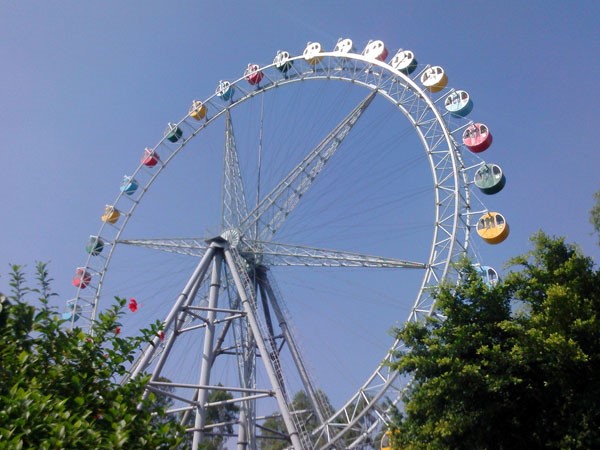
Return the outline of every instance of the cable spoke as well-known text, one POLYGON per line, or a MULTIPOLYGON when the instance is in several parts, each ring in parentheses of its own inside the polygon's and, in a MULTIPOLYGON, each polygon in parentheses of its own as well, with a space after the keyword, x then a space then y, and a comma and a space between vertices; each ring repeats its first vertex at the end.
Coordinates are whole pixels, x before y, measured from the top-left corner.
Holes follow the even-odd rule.
MULTIPOLYGON (((425 269, 427 265, 421 262, 414 262, 384 257, 312 247, 277 243, 256 241, 256 242, 245 242, 251 249, 249 253, 262 256, 266 266, 304 266, 327 267, 358 267, 381 268, 400 268, 425 269)), ((244 255, 245 251, 241 249, 240 253, 244 255)))
MULTIPOLYGON (((246 259, 254 262, 258 261, 267 266, 298 266, 321 267, 347 267, 390 268, 426 269, 428 265, 422 262, 408 261, 394 258, 306 246, 243 239, 237 246, 239 253, 246 259)), ((205 238, 172 238, 170 239, 142 239, 120 240, 120 244, 132 245, 156 250, 193 256, 202 256, 208 247, 205 238)))
POLYGON ((168 252, 192 256, 202 256, 208 247, 206 239, 202 238, 166 238, 164 239, 136 239, 120 240, 116 242, 119 244, 123 244, 141 247, 168 252))
POLYGON ((304 195, 330 159, 336 152, 338 148, 362 114, 366 110, 376 94, 372 92, 341 122, 278 184, 254 209, 240 225, 243 232, 251 231, 258 223, 259 227, 259 234, 257 238, 261 240, 268 240, 275 235, 287 217, 297 205, 300 199, 304 195))

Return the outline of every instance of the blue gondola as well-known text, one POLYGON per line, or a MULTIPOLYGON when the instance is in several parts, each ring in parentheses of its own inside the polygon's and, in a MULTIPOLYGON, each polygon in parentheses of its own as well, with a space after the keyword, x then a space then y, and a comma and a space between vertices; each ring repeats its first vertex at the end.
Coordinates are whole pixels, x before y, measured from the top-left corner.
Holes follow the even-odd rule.
POLYGON ((218 85, 216 91, 216 95, 224 101, 231 101, 235 90, 234 88, 229 81, 225 81, 221 80, 218 85))
POLYGON ((493 286, 497 284, 499 280, 499 276, 496 270, 489 266, 485 266, 477 265, 473 267, 482 278, 485 283, 489 286, 493 286))
POLYGON ((125 175, 123 179, 120 188, 121 192, 122 192, 128 195, 132 195, 138 188, 138 183, 133 177, 125 175))
POLYGON ((453 116, 458 117, 464 117, 472 111, 473 107, 473 103, 469 95, 466 91, 462 90, 458 90, 451 93, 446 97, 445 102, 445 107, 448 112, 453 116))
POLYGON ((79 306, 75 307, 75 300, 70 300, 69 302, 68 300, 66 307, 66 311, 62 313, 62 319, 67 321, 74 320, 72 321, 76 321, 79 319, 81 311, 81 307, 79 306))

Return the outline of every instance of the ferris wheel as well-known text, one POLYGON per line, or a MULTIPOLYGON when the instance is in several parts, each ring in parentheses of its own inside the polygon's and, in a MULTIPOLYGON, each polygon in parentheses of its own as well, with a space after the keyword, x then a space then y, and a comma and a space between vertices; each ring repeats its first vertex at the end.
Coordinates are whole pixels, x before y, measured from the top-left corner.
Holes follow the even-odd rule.
POLYGON ((185 423, 193 437, 193 446, 218 435, 238 441, 238 448, 258 448, 268 439, 279 439, 294 449, 369 448, 389 417, 390 407, 400 402, 406 383, 389 365, 402 348, 389 329, 436 314, 432 291, 442 282, 459 280, 452 263, 468 255, 490 284, 499 277, 493 268, 480 264, 474 230, 483 241, 494 245, 506 239, 510 228, 502 214, 486 209, 478 197, 499 193, 506 179, 500 166, 480 159, 493 140, 488 126, 468 119, 474 104, 467 91, 448 88, 448 76, 442 67, 419 64, 412 50, 401 50, 391 55, 382 41, 371 41, 359 52, 350 39, 340 39, 331 52, 313 41, 297 56, 280 50, 269 65, 249 64, 240 79, 219 81, 213 94, 192 102, 182 119, 170 122, 156 144, 141 150, 137 167, 123 178, 115 200, 104 208, 99 231, 89 238, 86 263, 76 269, 73 283, 78 293, 68 302, 64 316, 74 326, 89 328, 100 310, 118 296, 130 298, 118 332, 133 333, 159 319, 163 326, 130 369, 130 377, 151 373, 148 390, 172 397, 170 412, 185 423), (230 423, 210 423, 208 410, 233 404, 237 413, 230 423), (213 401, 213 392, 227 392, 228 400, 213 401), (301 411, 294 397, 301 392, 306 401, 301 411), (264 424, 270 419, 281 425, 274 431, 264 424))

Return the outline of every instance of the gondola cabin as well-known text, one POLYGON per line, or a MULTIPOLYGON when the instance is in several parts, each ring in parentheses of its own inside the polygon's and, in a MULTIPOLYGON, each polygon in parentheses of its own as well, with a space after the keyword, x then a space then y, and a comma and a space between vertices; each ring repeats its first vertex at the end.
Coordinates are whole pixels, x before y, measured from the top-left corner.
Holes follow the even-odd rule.
POLYGON ((278 51, 273 61, 276 68, 281 72, 285 74, 289 71, 293 64, 293 61, 290 60, 290 56, 289 52, 285 51, 278 51))
POLYGON ((392 450, 391 436, 391 432, 390 431, 386 431, 383 435, 381 439, 380 446, 380 450, 392 450))
POLYGON ((165 138, 171 142, 174 143, 176 142, 182 137, 183 133, 182 131, 176 124, 172 123, 168 123, 167 127, 165 131, 165 138))
POLYGON ((481 277, 484 282, 489 286, 493 286, 498 283, 499 279, 499 275, 495 269, 489 266, 482 266, 478 265, 474 267, 475 269, 481 277))
POLYGON ((491 195, 501 191, 505 185, 506 180, 502 170, 497 164, 483 164, 476 172, 474 178, 474 183, 481 192, 487 195, 491 195))
POLYGON ((339 39, 334 49, 334 52, 347 53, 351 53, 355 51, 352 40, 350 39, 339 39))
POLYGON ((322 61, 323 57, 320 53, 321 53, 322 49, 321 44, 316 42, 309 42, 303 52, 303 56, 306 61, 311 65, 315 65, 322 61))
POLYGON ((263 78, 264 74, 259 70, 260 66, 256 64, 248 64, 248 65, 244 73, 244 77, 250 85, 258 85, 263 78))
POLYGON ((497 244, 502 242, 509 236, 509 227, 505 219, 500 213, 494 212, 489 212, 480 217, 477 223, 477 233, 484 241, 490 244, 497 244))
POLYGON ((81 307, 79 306, 75 306, 74 301, 69 301, 68 303, 67 301, 67 306, 66 310, 62 315, 62 319, 68 321, 73 320, 74 322, 78 320, 80 316, 81 311, 81 307))
POLYGON ((154 167, 160 160, 158 153, 156 153, 154 149, 149 148, 145 148, 143 155, 140 161, 142 164, 148 167, 154 167))
POLYGON ((380 40, 376 40, 368 43, 363 52, 363 56, 381 61, 385 61, 388 55, 388 51, 385 47, 384 43, 380 40))
POLYGON ((479 123, 474 123, 465 129, 463 133, 463 143, 471 152, 476 153, 482 152, 491 146, 493 138, 489 129, 485 124, 479 123))
POLYGON ((390 62, 390 65, 397 70, 407 75, 411 75, 417 67, 418 63, 413 52, 409 50, 399 50, 390 62))
POLYGON ((123 179, 120 186, 120 190, 127 195, 132 195, 138 189, 139 185, 137 181, 133 178, 133 177, 125 175, 123 179))
POLYGON ((190 108, 189 113, 191 117, 197 120, 201 120, 205 118, 207 113, 207 107, 202 102, 198 100, 194 100, 190 108))
POLYGON ((464 117, 472 111, 473 107, 473 103, 470 96, 467 92, 463 90, 459 90, 451 93, 446 97, 445 102, 445 108, 452 116, 457 117, 464 117))
POLYGON ((72 285, 76 287, 81 289, 85 289, 91 281, 91 276, 85 269, 80 267, 76 269, 75 277, 72 280, 72 285))
POLYGON ((111 205, 106 205, 105 207, 105 211, 101 218, 103 222, 113 224, 117 222, 120 216, 120 211, 115 208, 111 205))
POLYGON ((221 80, 218 85, 216 91, 216 95, 224 101, 231 101, 235 90, 234 88, 229 81, 225 81, 221 80))
POLYGON ((104 247, 104 243, 102 239, 100 237, 96 236, 90 236, 88 243, 86 246, 86 252, 93 256, 97 256, 103 251, 104 247))
POLYGON ((439 66, 433 66, 425 70, 420 77, 421 83, 428 90, 433 93, 441 91, 447 84, 448 78, 443 68, 439 66))

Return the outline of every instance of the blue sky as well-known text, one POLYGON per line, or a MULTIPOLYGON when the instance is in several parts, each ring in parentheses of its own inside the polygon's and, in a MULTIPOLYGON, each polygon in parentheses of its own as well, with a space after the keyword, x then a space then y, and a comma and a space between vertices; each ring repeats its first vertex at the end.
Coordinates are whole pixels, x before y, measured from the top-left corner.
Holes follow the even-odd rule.
MULTIPOLYGON (((382 39, 392 54, 397 48, 413 49, 419 61, 444 67, 454 88, 468 90, 476 105, 471 117, 489 125, 494 136, 492 160, 504 168, 508 181, 505 189, 486 204, 505 215, 511 226, 511 235, 503 245, 481 248, 485 262, 502 271, 506 260, 529 249, 528 237, 540 229, 579 244, 585 253, 600 261, 600 251, 588 220, 594 192, 600 189, 597 125, 600 94, 600 3, 593 1, 564 2, 552 1, 310 1, 302 2, 280 1, 75 1, 45 2, 22 0, 0 2, 0 127, 2 134, 0 176, 3 216, 0 238, 0 290, 7 290, 8 263, 26 264, 30 270, 36 261, 49 261, 60 306, 72 293, 70 281, 75 268, 85 262, 84 247, 88 236, 98 230, 103 206, 116 198, 121 177, 136 168, 142 149, 158 141, 167 122, 183 118, 192 99, 212 95, 218 80, 239 78, 249 62, 270 63, 278 49, 300 54, 309 40, 332 50, 339 37, 350 37, 360 50, 370 39, 382 39)), ((156 194, 155 202, 171 203, 174 199, 156 194)), ((189 191, 183 187, 179 195, 194 201, 189 191)))

